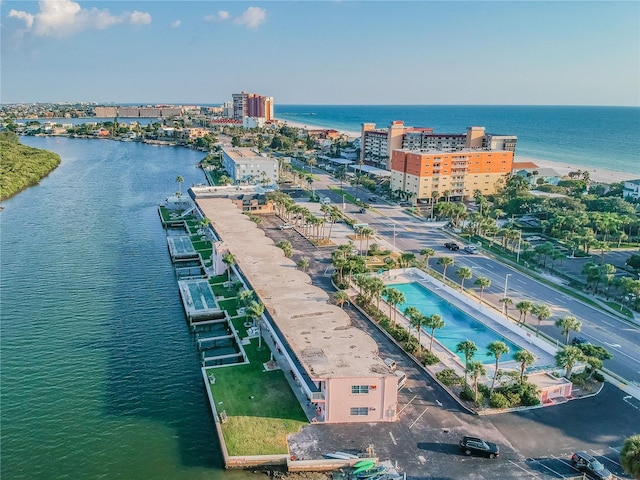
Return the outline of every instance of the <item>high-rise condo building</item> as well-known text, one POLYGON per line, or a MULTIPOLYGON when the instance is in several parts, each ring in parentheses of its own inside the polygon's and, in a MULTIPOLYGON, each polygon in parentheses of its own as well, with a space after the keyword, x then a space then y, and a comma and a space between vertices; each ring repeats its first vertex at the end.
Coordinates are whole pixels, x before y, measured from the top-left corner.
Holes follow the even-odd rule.
POLYGON ((245 117, 263 118, 268 122, 273 119, 273 97, 268 97, 252 93, 243 92, 232 95, 233 113, 233 118, 237 120, 241 120, 245 117))

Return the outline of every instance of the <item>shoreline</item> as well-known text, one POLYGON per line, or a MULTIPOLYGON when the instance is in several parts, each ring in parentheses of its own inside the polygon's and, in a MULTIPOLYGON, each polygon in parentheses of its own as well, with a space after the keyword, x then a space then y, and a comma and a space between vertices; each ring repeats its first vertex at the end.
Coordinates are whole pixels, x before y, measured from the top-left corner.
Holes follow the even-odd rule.
MULTIPOLYGON (((573 163, 567 163, 522 156, 518 156, 516 151, 514 158, 514 163, 531 162, 535 164, 540 168, 550 168, 556 171, 561 177, 565 176, 570 172, 574 172, 579 170, 589 172, 591 182, 608 184, 622 182, 630 180, 640 179, 640 171, 636 174, 629 172, 625 172, 601 168, 595 168, 573 163)), ((345 135, 351 141, 360 137, 360 133, 351 131, 339 130, 332 127, 324 126, 307 125, 301 122, 292 121, 283 119, 275 118, 278 122, 285 123, 292 127, 307 129, 331 129, 336 130, 345 135)))

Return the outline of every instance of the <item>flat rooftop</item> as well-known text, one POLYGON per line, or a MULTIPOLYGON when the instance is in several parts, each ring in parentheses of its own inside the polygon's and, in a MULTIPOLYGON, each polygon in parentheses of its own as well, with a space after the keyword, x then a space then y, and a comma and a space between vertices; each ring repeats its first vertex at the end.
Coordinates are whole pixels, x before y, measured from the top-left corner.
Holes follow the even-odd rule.
POLYGON ((312 379, 389 376, 390 372, 378 355, 378 347, 375 341, 363 331, 353 327, 348 316, 342 309, 331 303, 329 295, 321 289, 312 285, 310 277, 298 269, 294 261, 285 257, 282 250, 252 221, 237 208, 228 198, 200 198, 196 188, 194 194, 196 203, 205 216, 211 220, 211 224, 221 241, 220 247, 229 250, 235 258, 237 265, 266 308, 288 344, 312 379))
POLYGON ((272 163, 276 161, 275 159, 270 157, 261 155, 251 148, 247 147, 235 147, 233 148, 224 148, 223 150, 225 154, 235 161, 248 161, 246 160, 268 162, 272 163))

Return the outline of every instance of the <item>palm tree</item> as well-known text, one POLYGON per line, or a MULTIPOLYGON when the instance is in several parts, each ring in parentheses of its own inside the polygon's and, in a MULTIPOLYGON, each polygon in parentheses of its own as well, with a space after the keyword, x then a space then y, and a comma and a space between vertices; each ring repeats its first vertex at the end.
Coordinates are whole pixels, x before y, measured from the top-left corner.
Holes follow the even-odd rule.
POLYGON ((505 297, 499 300, 499 302, 503 304, 503 309, 505 316, 507 319, 509 318, 508 311, 509 306, 513 304, 513 300, 511 298, 505 297))
POLYGON ((572 316, 567 316, 556 320, 555 325, 561 329, 564 336, 565 334, 565 344, 569 344, 569 337, 571 331, 580 332, 582 324, 576 317, 572 316))
POLYGON ((464 290, 463 286, 465 278, 466 279, 468 279, 472 277, 472 270, 468 267, 461 267, 456 271, 456 275, 460 277, 461 280, 460 285, 460 290, 462 291, 464 290))
POLYGON ((443 283, 446 284, 446 271, 447 267, 452 265, 455 263, 454 262, 453 258, 449 257, 440 257, 438 260, 438 264, 441 264, 443 267, 443 283))
POLYGON ((406 302, 406 298, 403 292, 391 287, 387 287, 384 292, 387 298, 387 302, 390 307, 390 314, 389 316, 391 320, 391 312, 393 308, 393 327, 395 328, 396 323, 397 305, 406 302))
POLYGON ((429 269, 429 259, 435 254, 435 250, 432 248, 425 248, 420 251, 420 254, 424 256, 425 258, 425 268, 429 269))
POLYGON ((259 343, 258 350, 262 349, 262 344, 261 339, 262 341, 261 324, 260 319, 264 312, 264 306, 261 302, 253 301, 247 310, 247 314, 252 318, 255 325, 256 322, 259 329, 259 343))
POLYGON ((514 360, 515 360, 521 364, 520 382, 522 385, 524 378, 524 374, 526 367, 535 363, 536 359, 535 355, 528 351, 523 349, 516 352, 513 356, 514 360))
POLYGON ((620 462, 625 472, 637 479, 640 479, 640 435, 634 435, 626 439, 620 452, 620 462))
POLYGON ((432 346, 435 334, 435 329, 440 329, 445 327, 445 323, 441 316, 437 314, 431 314, 427 319, 426 326, 431 329, 431 336, 429 349, 429 353, 433 352, 432 351, 432 346))
POLYGON ((412 317, 417 316, 415 315, 421 314, 419 310, 412 306, 410 306, 404 309, 404 315, 409 321, 410 324, 412 317))
POLYGON ((471 372, 474 383, 474 399, 477 404, 478 401, 478 384, 480 376, 486 375, 486 369, 483 363, 478 361, 475 361, 469 365, 469 372, 471 372))
POLYGON ((349 297, 345 290, 339 290, 333 294, 333 298, 337 305, 339 305, 342 309, 344 305, 344 304, 349 302, 349 297))
POLYGON ((499 365, 499 361, 502 354, 506 354, 510 351, 506 344, 502 341, 497 340, 490 343, 487 347, 487 354, 490 355, 495 356, 495 369, 490 389, 490 397, 493 392, 494 386, 498 373, 499 365))
POLYGON ((541 304, 536 304, 531 309, 532 313, 536 316, 538 320, 536 332, 536 336, 539 336, 539 331, 541 322, 551 317, 551 309, 547 305, 541 304))
POLYGON ((521 301, 516 304, 516 308, 520 313, 519 324, 520 322, 524 325, 526 322, 526 316, 528 312, 532 310, 533 306, 532 302, 525 300, 521 301))
POLYGON ((576 363, 585 359, 585 355, 579 347, 570 345, 568 345, 563 347, 563 349, 557 352, 555 356, 556 364, 559 368, 566 368, 565 377, 570 380, 571 372, 576 363))
POLYGON ((235 259, 233 255, 229 252, 228 252, 223 255, 222 259, 223 263, 227 266, 228 279, 229 283, 231 280, 231 268, 235 263, 235 259))
POLYGON ((297 268, 298 268, 304 272, 306 272, 306 270, 309 266, 309 260, 305 258, 301 259, 297 262, 297 268))
POLYGON ((465 358, 465 378, 464 376, 465 388, 467 385, 467 380, 468 376, 469 364, 478 349, 476 345, 473 341, 467 339, 457 344, 456 348, 456 352, 464 352, 465 358))
POLYGON ((489 278, 485 277, 480 277, 473 283, 481 288, 480 289, 479 303, 482 304, 484 290, 490 286, 491 285, 491 281, 489 278))
POLYGON ((413 314, 410 318, 410 324, 415 328, 417 332, 418 346, 418 352, 421 353, 422 351, 421 337, 422 325, 428 325, 429 318, 420 312, 418 312, 413 314))
POLYGON ((182 176, 178 175, 176 178, 176 182, 177 182, 179 186, 178 197, 181 197, 181 185, 184 181, 184 179, 182 176))

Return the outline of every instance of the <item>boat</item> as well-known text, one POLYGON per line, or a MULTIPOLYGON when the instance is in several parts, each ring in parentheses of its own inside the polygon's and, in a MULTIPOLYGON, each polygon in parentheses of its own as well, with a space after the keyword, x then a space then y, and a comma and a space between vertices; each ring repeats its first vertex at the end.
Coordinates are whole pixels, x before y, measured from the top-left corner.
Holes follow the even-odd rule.
POLYGON ((329 453, 322 455, 327 458, 334 459, 351 460, 358 457, 342 452, 337 452, 333 453, 329 453))
POLYGON ((382 466, 376 467, 371 467, 363 471, 358 472, 354 470, 353 474, 359 479, 365 479, 369 480, 374 477, 384 474, 386 474, 386 467, 382 466))
POLYGON ((354 468, 358 468, 363 466, 364 465, 375 464, 375 462, 373 460, 369 459, 364 459, 357 462, 353 465, 354 468))

